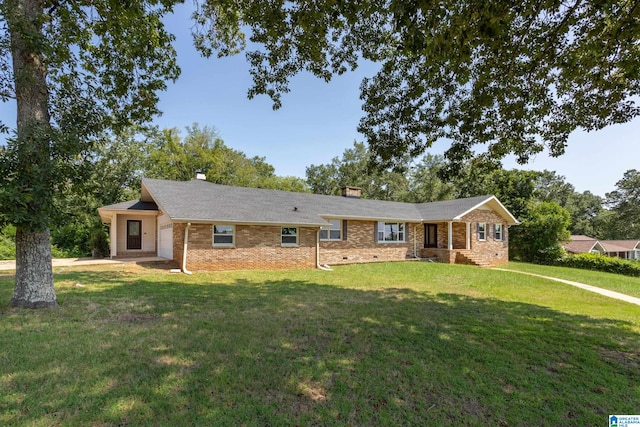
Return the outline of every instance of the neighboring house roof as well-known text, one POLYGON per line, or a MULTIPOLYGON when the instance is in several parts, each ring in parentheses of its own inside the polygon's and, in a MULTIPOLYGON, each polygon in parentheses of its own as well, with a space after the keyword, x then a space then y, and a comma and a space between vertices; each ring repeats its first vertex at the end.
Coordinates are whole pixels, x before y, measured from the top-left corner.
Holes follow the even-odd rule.
POLYGON ((593 239, 579 239, 577 240, 572 240, 564 245, 565 250, 572 253, 586 253, 590 252, 595 249, 601 252, 605 252, 604 248, 597 240, 593 239))
POLYGON ((571 235, 571 241, 564 245, 564 247, 568 252, 577 253, 590 252, 595 249, 601 252, 605 252, 609 253, 614 252, 626 252, 636 250, 640 247, 640 240, 599 240, 583 235, 571 235))
POLYGON ((624 252, 636 250, 640 245, 640 240, 601 240, 600 242, 605 248, 606 252, 624 252))
POLYGON ((327 219, 332 218, 371 220, 389 220, 410 222, 459 220, 470 211, 484 206, 497 212, 510 225, 519 223, 494 196, 484 196, 439 202, 417 204, 291 192, 275 190, 219 185, 200 180, 184 181, 172 181, 143 178, 141 200, 148 202, 155 201, 159 209, 174 221, 205 222, 220 222, 254 224, 282 224, 316 226, 327 225, 327 219))

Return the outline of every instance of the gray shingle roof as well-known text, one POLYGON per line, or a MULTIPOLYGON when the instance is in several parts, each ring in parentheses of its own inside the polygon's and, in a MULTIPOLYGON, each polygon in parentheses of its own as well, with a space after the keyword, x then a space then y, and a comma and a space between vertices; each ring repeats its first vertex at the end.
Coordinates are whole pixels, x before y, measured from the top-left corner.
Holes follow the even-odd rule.
MULTIPOLYGON (((219 185, 200 180, 184 181, 183 182, 142 178, 142 199, 149 202, 155 201, 160 209, 175 221, 192 221, 211 222, 215 221, 239 223, 307 225, 312 226, 327 225, 326 218, 389 220, 412 222, 435 220, 453 220, 485 202, 496 199, 492 196, 484 196, 439 202, 418 204, 351 198, 263 189, 219 185)), ((505 210, 509 218, 513 217, 505 210)))

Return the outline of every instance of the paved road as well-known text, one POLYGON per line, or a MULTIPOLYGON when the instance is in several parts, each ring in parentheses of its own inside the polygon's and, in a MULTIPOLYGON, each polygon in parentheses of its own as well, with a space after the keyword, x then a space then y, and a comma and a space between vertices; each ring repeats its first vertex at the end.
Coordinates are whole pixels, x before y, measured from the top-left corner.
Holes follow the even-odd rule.
MULTIPOLYGON (((53 259, 52 262, 53 267, 70 266, 97 265, 106 264, 116 264, 129 263, 167 261, 166 259, 158 257, 142 257, 140 258, 114 259, 104 258, 73 258, 53 259)), ((9 260, 7 261, 0 261, 0 270, 16 270, 15 260, 9 260)))
POLYGON ((609 297, 635 304, 640 306, 640 298, 633 297, 628 295, 613 291, 581 283, 558 278, 520 271, 498 268, 494 268, 494 270, 505 271, 533 276, 547 279, 559 282, 573 286, 593 292, 609 297))

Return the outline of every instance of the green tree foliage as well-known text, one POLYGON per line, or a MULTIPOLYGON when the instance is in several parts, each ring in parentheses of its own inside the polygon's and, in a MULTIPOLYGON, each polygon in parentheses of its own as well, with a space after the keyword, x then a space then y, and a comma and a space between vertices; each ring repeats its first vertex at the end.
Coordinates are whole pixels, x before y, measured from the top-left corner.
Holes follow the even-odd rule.
POLYGON ((551 263, 563 256, 562 242, 568 241, 570 235, 568 228, 570 221, 570 213, 555 202, 541 202, 530 208, 527 217, 523 219, 521 224, 510 230, 509 243, 510 257, 522 261, 540 263, 551 263))
POLYGON ((541 201, 553 201, 569 211, 571 216, 571 223, 569 227, 571 234, 580 235, 585 235, 600 238, 605 238, 604 223, 604 218, 606 213, 603 207, 603 199, 599 196, 595 195, 588 191, 580 193, 576 191, 574 186, 566 181, 564 176, 557 175, 557 173, 545 170, 538 177, 536 189, 536 198, 541 201))
POLYGON ((139 197, 140 179, 144 172, 143 168, 149 136, 147 130, 131 127, 114 134, 104 134, 94 150, 86 156, 76 169, 77 174, 67 179, 64 185, 60 184, 54 199, 56 205, 55 220, 51 230, 51 241, 66 256, 81 257, 91 255, 94 249, 102 248, 97 252, 105 254, 104 242, 107 233, 96 214, 97 207, 118 203, 139 197))
POLYGON ((409 153, 415 156, 440 138, 450 138, 453 142, 445 155, 451 163, 448 173, 454 176, 470 158, 478 156, 486 163, 493 163, 512 152, 521 164, 547 147, 552 156, 563 155, 569 134, 576 129, 596 130, 612 124, 630 121, 640 113, 633 97, 640 93, 640 69, 637 64, 640 23, 637 2, 617 1, 596 2, 592 1, 479 1, 409 2, 397 0, 385 3, 388 30, 383 34, 388 37, 380 48, 383 64, 377 75, 362 82, 361 91, 365 114, 358 128, 366 137, 376 158, 384 165, 391 165, 409 153))
POLYGON ((616 190, 606 194, 606 203, 615 215, 615 219, 611 221, 609 230, 611 238, 624 239, 640 239, 640 171, 633 169, 625 171, 622 179, 616 183, 616 190))
POLYGON ((440 173, 445 163, 444 157, 441 155, 426 154, 417 162, 410 167, 407 177, 407 192, 401 197, 401 201, 419 203, 438 201, 452 199, 455 192, 455 188, 453 183, 441 180, 440 173))
POLYGON ((0 151, 0 209, 2 220, 16 225, 16 281, 11 305, 23 307, 49 307, 57 305, 51 268, 50 226, 55 214, 54 197, 73 175, 86 153, 92 149, 101 133, 108 129, 122 129, 129 123, 148 120, 157 113, 158 91, 164 89, 167 81, 175 79, 179 72, 172 43, 174 37, 165 31, 161 20, 162 16, 172 10, 172 2, 145 1, 117 2, 102 0, 87 2, 51 2, 39 0, 6 0, 0 3, 0 100, 14 99, 17 106, 17 126, 13 136, 0 151))
POLYGON ((0 260, 15 259, 15 235, 16 231, 15 226, 11 225, 7 225, 0 230, 0 260))
POLYGON ((151 142, 145 164, 144 174, 150 178, 168 179, 181 181, 195 179, 197 171, 205 174, 207 181, 219 184, 252 187, 279 188, 280 183, 283 187, 303 189, 301 183, 292 178, 286 179, 276 176, 274 167, 267 163, 265 158, 256 156, 249 158, 242 152, 228 147, 213 128, 196 124, 186 128, 187 134, 183 139, 177 129, 156 130, 151 138, 151 142))
POLYGON ((362 197, 371 199, 388 200, 400 200, 407 191, 408 180, 403 173, 372 168, 369 162, 370 152, 364 143, 354 141, 353 147, 345 150, 341 158, 335 156, 329 164, 317 165, 312 165, 306 168, 307 183, 312 192, 317 194, 340 195, 342 187, 349 186, 354 186, 362 188, 362 197))
POLYGON ((272 189, 285 191, 298 192, 310 192, 310 189, 305 180, 301 178, 293 176, 273 176, 262 180, 259 185, 259 188, 272 189))

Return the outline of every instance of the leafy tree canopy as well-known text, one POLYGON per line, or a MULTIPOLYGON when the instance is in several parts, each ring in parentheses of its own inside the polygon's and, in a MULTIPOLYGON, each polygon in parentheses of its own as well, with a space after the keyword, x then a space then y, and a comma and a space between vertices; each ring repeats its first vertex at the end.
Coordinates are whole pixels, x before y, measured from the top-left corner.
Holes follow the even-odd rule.
POLYGON ((476 156, 494 164, 511 152, 521 164, 547 147, 552 156, 563 155, 569 134, 575 129, 596 130, 615 123, 627 122, 640 113, 633 99, 640 93, 640 68, 638 64, 638 45, 640 38, 640 6, 637 2, 617 1, 528 1, 509 2, 497 1, 388 2, 389 38, 380 73, 362 83, 365 117, 361 120, 359 130, 365 134, 377 159, 384 164, 392 164, 407 153, 417 155, 439 138, 449 138, 452 143, 445 155, 451 163, 446 173, 455 174, 466 161, 476 156))
POLYGON ((613 238, 626 239, 640 239, 640 171, 632 169, 625 172, 622 179, 616 183, 616 190, 606 194, 606 203, 616 215, 612 232, 613 238))
POLYGON ((370 152, 365 143, 354 141, 353 148, 346 149, 341 157, 334 157, 329 164, 317 165, 312 165, 306 168, 307 182, 312 192, 317 194, 340 195, 342 187, 349 186, 356 186, 362 188, 362 198, 385 200, 399 200, 406 190, 408 181, 402 173, 383 170, 369 167, 370 152))
POLYGON ((244 153, 227 146, 213 127, 201 127, 196 123, 186 129, 186 135, 183 139, 176 128, 162 130, 154 129, 149 133, 149 142, 146 157, 142 159, 144 175, 153 178, 177 180, 189 180, 195 178, 197 172, 205 173, 207 181, 219 184, 299 191, 309 191, 301 178, 276 176, 274 167, 263 157, 255 156, 250 158, 244 153))

